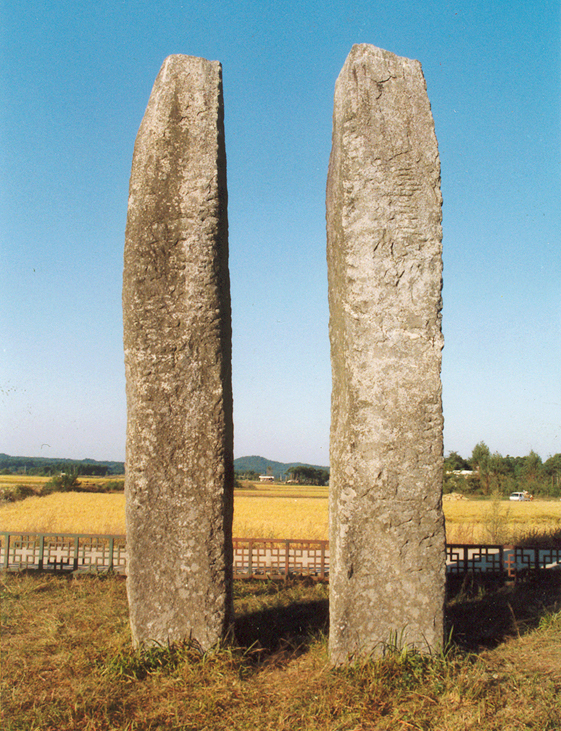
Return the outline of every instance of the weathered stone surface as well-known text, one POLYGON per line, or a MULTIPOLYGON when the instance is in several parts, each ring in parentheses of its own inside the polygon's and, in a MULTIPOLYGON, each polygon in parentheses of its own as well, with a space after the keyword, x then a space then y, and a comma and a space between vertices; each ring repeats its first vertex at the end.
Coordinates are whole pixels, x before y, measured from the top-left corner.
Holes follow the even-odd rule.
POLYGON ((205 649, 222 639, 231 619, 231 527, 233 507, 233 438, 231 378, 231 321, 228 258, 227 196, 221 69, 220 63, 179 55, 167 57, 155 82, 136 141, 131 174, 124 265, 123 307, 128 419, 126 477, 128 572, 128 591, 133 639, 136 644, 165 643, 192 637, 205 649))
POLYGON ((366 44, 353 47, 336 82, 332 145, 327 188, 327 223, 331 354, 333 383, 330 459, 330 555, 330 655, 335 664, 354 655, 381 651, 383 643, 397 640, 422 650, 442 644, 445 566, 444 527, 441 507, 443 422, 441 402, 441 204, 439 159, 434 126, 420 64, 366 44))

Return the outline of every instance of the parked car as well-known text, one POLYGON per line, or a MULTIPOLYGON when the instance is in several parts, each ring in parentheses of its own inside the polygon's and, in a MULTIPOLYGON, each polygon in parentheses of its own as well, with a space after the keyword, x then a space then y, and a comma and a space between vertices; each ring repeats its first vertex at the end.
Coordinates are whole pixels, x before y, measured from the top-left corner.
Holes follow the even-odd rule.
POLYGON ((526 492, 514 492, 510 495, 509 499, 513 501, 530 501, 532 498, 532 496, 526 492))

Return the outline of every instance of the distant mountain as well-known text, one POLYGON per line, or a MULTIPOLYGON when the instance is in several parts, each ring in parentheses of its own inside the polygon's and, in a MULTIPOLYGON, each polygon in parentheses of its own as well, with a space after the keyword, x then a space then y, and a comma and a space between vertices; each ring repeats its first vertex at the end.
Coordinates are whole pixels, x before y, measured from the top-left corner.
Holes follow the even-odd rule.
MULTIPOLYGON (((124 474, 125 468, 124 462, 106 461, 99 461, 91 459, 76 460, 61 458, 11 456, 0 452, 0 472, 3 470, 15 473, 37 474, 79 467, 82 474, 104 475, 124 474)), ((293 467, 300 466, 313 467, 317 469, 329 469, 328 467, 299 462, 283 463, 257 456, 247 456, 234 459, 234 468, 237 473, 252 470, 260 474, 266 474, 269 467, 275 479, 285 479, 287 471, 293 467)))
POLYGON ((234 459, 234 468, 236 472, 242 472, 252 470, 261 474, 267 474, 267 468, 269 468, 276 479, 284 479, 288 470, 293 467, 302 466, 313 467, 317 469, 330 469, 328 467, 299 462, 285 463, 278 462, 264 458, 260 456, 247 456, 234 459))
POLYGON ((63 458, 32 457, 12 456, 0 452, 0 471, 4 470, 16 473, 38 474, 42 472, 58 471, 67 468, 81 468, 81 474, 104 475, 124 474, 124 462, 108 461, 99 461, 91 459, 76 460, 63 458))

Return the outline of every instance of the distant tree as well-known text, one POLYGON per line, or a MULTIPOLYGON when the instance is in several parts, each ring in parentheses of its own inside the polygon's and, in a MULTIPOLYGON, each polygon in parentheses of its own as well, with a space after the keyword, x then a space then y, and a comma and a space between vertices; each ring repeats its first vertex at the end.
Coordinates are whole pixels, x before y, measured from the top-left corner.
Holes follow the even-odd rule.
POLYGON ((540 477, 543 470, 543 466, 541 458, 537 453, 532 450, 524 460, 522 471, 523 475, 532 480, 538 479, 540 477))
POLYGON ((75 468, 79 475, 88 476, 99 476, 104 477, 109 474, 109 468, 105 465, 96 464, 88 463, 81 463, 75 466, 75 468))
POLYGON ((56 492, 66 492, 78 487, 80 484, 78 480, 78 469, 71 469, 67 472, 62 472, 59 474, 52 477, 43 487, 41 491, 41 495, 47 495, 56 492))
POLYGON ((34 475, 41 476, 46 474, 44 466, 37 466, 30 468, 27 470, 27 474, 31 476, 34 475))
POLYGON ((248 469, 246 470, 238 471, 234 472, 237 479, 252 480, 256 480, 259 478, 259 474, 256 470, 248 469))
POLYGON ((489 447, 482 440, 481 442, 477 443, 472 451, 470 462, 473 470, 478 472, 485 467, 490 457, 490 452, 489 447))
POLYGON ((302 466, 295 466, 290 468, 285 474, 290 480, 299 483, 302 481, 303 477, 302 466))
POLYGON ((547 492, 553 496, 557 496, 561 495, 561 453, 559 453, 547 459, 543 466, 543 470, 548 480, 547 492))
POLYGON ((477 474, 483 494, 489 494, 490 488, 489 463, 491 456, 488 446, 484 442, 480 442, 473 449, 470 462, 472 468, 477 474))
POLYGON ((470 463, 455 451, 451 451, 448 456, 444 459, 444 463, 445 471, 450 472, 457 470, 466 470, 470 469, 470 463))
POLYGON ((300 484, 315 485, 324 485, 328 483, 329 479, 329 470, 301 465, 297 465, 289 469, 286 474, 294 481, 300 484))
POLYGON ((545 471, 548 475, 553 474, 556 472, 561 472, 561 453, 557 453, 556 455, 549 457, 546 461, 543 466, 545 471))
POLYGON ((520 472, 522 484, 530 492, 541 492, 541 482, 544 476, 543 464, 540 456, 532 450, 525 458, 520 472))
POLYGON ((508 467, 502 455, 498 452, 495 452, 489 456, 486 466, 486 478, 488 482, 490 492, 497 494, 503 493, 508 487, 507 479, 508 467))

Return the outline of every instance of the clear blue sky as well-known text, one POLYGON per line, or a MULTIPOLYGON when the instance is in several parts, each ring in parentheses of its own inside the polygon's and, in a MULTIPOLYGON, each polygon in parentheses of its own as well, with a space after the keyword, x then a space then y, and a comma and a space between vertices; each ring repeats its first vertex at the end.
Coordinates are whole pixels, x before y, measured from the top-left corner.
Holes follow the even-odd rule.
POLYGON ((444 205, 444 386, 445 448, 467 456, 480 439, 502 454, 523 455, 534 449, 544 458, 561 450, 561 260, 560 13, 558 0, 477 0, 473 2, 394 0, 253 1, 107 0, 1 0, 0 117, 0 451, 16 455, 124 460, 126 416, 122 343, 121 282, 128 185, 134 140, 156 75, 166 55, 180 53, 222 61, 224 78, 234 342, 235 455, 260 454, 274 460, 328 464, 330 379, 325 241, 325 185, 330 146, 334 82, 353 43, 367 42, 423 63, 440 148, 444 205))

